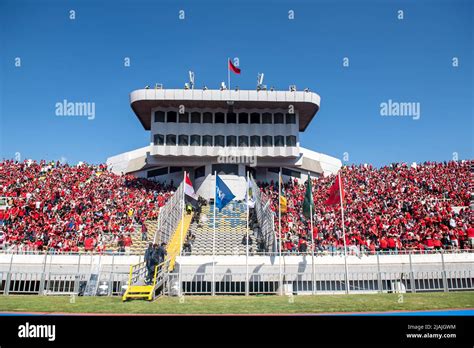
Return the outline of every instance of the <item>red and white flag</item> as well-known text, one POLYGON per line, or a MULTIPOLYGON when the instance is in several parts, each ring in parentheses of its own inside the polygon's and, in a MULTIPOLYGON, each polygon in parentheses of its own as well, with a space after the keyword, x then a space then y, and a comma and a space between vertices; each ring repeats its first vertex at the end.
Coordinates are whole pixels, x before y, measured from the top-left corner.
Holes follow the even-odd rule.
POLYGON ((340 178, 340 174, 338 174, 335 181, 329 190, 329 195, 328 199, 323 203, 326 205, 337 205, 341 203, 341 200, 345 199, 344 198, 344 188, 342 183, 342 179, 340 178), (339 183, 341 179, 341 189, 339 183))
POLYGON ((229 70, 233 71, 235 74, 239 74, 241 73, 241 69, 237 67, 233 64, 231 59, 229 59, 228 62, 229 66, 229 70))
POLYGON ((194 206, 196 206, 198 201, 198 196, 195 192, 191 181, 189 177, 189 173, 186 173, 184 189, 185 194, 185 198, 187 202, 194 206))

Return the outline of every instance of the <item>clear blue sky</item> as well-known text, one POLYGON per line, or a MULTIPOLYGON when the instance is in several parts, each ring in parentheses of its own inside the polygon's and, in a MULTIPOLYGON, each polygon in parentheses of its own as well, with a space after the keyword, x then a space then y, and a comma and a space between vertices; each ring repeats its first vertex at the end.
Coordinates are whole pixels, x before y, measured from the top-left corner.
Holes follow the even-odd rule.
POLYGON ((340 158, 348 151, 350 163, 370 163, 380 165, 401 161, 450 160, 454 151, 462 159, 473 158, 473 0, 425 1, 297 1, 185 1, 82 1, 0 0, 0 45, 1 65, 0 86, 1 158, 13 158, 17 151, 23 158, 44 159, 66 158, 70 164, 81 160, 94 163, 104 162, 108 156, 148 145, 149 136, 130 109, 128 92, 159 82, 170 88, 182 88, 190 69, 195 72, 197 85, 215 88, 227 78, 226 57, 239 57, 242 74, 231 81, 243 89, 255 89, 257 72, 265 72, 265 84, 284 90, 294 83, 300 89, 307 87, 321 96, 321 109, 306 131, 301 134, 301 144, 305 147, 340 158), (408 117, 380 117, 380 103, 389 101, 420 102, 422 116, 416 121, 408 117), (55 104, 65 99, 75 102, 94 102, 97 106, 95 119, 55 116, 55 104), (452 57, 459 57, 459 67, 452 68, 452 57), (342 66, 343 56, 350 59, 349 69, 342 66), (127 68, 123 64, 125 56, 131 58, 131 66, 127 68), (76 11, 76 20, 69 20, 70 9, 76 11), (398 9, 404 10, 404 20, 397 19, 398 9), (179 20, 179 10, 185 10, 185 20, 179 20), (21 67, 15 67, 15 57, 21 58, 21 67), (293 10, 295 18, 288 20, 288 10, 293 10))

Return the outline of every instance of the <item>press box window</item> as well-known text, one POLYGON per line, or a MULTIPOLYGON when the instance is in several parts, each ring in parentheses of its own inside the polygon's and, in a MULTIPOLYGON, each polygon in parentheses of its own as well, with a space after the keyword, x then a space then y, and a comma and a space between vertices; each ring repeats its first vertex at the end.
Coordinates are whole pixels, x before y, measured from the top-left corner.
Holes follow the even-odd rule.
POLYGON ((248 136, 239 136, 239 147, 248 147, 249 145, 249 140, 248 136))
POLYGON ((203 139, 202 146, 213 146, 213 137, 210 135, 204 135, 202 139, 203 139))
POLYGON ((263 113, 262 116, 262 124, 272 124, 272 114, 270 113, 263 113))
POLYGON ((195 174, 194 177, 196 179, 200 177, 206 176, 205 175, 205 166, 201 166, 201 167, 196 168, 194 174, 195 174))
POLYGON ((237 146, 236 143, 236 136, 227 136, 227 139, 226 146, 230 147, 234 147, 237 146))
POLYGON ((169 133, 166 137, 166 145, 176 145, 176 135, 170 134, 169 133))
POLYGON ((262 143, 263 147, 269 147, 273 146, 273 140, 272 136, 267 135, 262 137, 262 143))
POLYGON ((177 121, 177 113, 174 111, 169 111, 167 114, 167 122, 170 123, 176 123, 177 121))
POLYGON ((286 124, 296 124, 296 115, 294 114, 286 114, 286 124))
POLYGON ((187 112, 182 113, 184 114, 179 114, 179 123, 189 123, 189 113, 187 112))
POLYGON ((169 173, 182 172, 183 170, 183 168, 181 167, 170 167, 169 169, 169 173))
POLYGON ((250 123, 253 124, 260 124, 260 114, 258 113, 253 113, 251 114, 250 123))
POLYGON ((154 137, 154 145, 164 145, 164 135, 160 134, 155 134, 154 137))
POLYGON ((286 137, 286 145, 289 146, 296 146, 296 136, 293 136, 291 135, 286 137))
POLYGON ((162 168, 156 169, 148 171, 147 174, 147 178, 149 178, 164 175, 168 174, 168 167, 164 167, 162 168))
POLYGON ((239 113, 239 124, 247 124, 248 122, 248 113, 239 113))
POLYGON ((213 123, 213 117, 212 113, 208 112, 205 112, 203 115, 203 123, 213 123))
POLYGON ((200 146, 201 144, 201 136, 199 135, 191 135, 191 146, 200 146))
POLYGON ((165 121, 165 112, 161 111, 155 111, 154 116, 154 122, 160 122, 164 123, 165 121))
POLYGON ((301 178, 301 172, 285 168, 282 168, 282 174, 288 176, 296 178, 301 178))
POLYGON ((215 114, 215 123, 225 123, 225 117, 224 113, 220 112, 219 112, 215 114))
POLYGON ((283 124, 284 122, 283 114, 281 113, 275 113, 274 116, 274 123, 277 124, 283 124))
POLYGON ((191 123, 201 123, 201 114, 198 112, 192 112, 191 115, 191 123))
POLYGON ((227 116, 227 123, 230 124, 235 124, 236 122, 237 115, 234 113, 228 113, 227 116))
POLYGON ((188 135, 179 135, 178 141, 179 139, 179 145, 181 146, 185 146, 189 145, 189 139, 188 135))
POLYGON ((260 147, 261 145, 260 136, 251 136, 250 138, 251 142, 251 146, 254 147, 260 147))
POLYGON ((212 173, 217 172, 217 174, 221 175, 238 175, 238 165, 234 164, 228 164, 222 163, 224 164, 213 164, 212 167, 212 173))
POLYGON ((274 145, 276 146, 280 146, 280 147, 284 146, 284 136, 275 136, 274 139, 274 145))
POLYGON ((214 137, 214 146, 218 146, 223 147, 225 146, 225 137, 220 135, 214 137))

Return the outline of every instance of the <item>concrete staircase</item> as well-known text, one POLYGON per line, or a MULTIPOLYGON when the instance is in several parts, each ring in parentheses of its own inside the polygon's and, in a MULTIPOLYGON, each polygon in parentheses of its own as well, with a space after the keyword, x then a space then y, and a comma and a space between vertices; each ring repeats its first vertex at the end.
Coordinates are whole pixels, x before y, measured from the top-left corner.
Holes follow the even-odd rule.
MULTIPOLYGON (((132 240, 132 244, 130 248, 130 254, 144 254, 149 242, 153 242, 153 240, 157 227, 157 220, 147 220, 145 223, 148 229, 147 236, 147 240, 142 242, 141 229, 141 225, 136 223, 135 227, 135 231, 131 235, 132 240)), ((114 250, 118 250, 116 246, 114 250)))
MULTIPOLYGON (((216 255, 228 255, 245 254, 246 250, 246 245, 241 243, 246 233, 246 203, 230 202, 220 213, 217 209, 216 218, 216 230, 215 247, 216 255)), ((191 233, 196 237, 191 250, 191 255, 212 255, 213 249, 213 210, 214 206, 212 204, 202 207, 200 224, 194 222, 190 228, 191 233)))

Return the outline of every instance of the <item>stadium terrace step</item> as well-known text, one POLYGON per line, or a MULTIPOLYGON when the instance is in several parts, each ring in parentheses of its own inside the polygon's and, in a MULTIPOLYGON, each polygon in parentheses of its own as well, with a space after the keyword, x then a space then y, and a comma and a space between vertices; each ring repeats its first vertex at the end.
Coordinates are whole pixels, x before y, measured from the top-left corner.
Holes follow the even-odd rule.
MULTIPOLYGON (((228 254, 228 255, 245 253, 246 247, 242 242, 247 230, 247 209, 245 203, 232 202, 220 212, 216 210, 216 222, 215 245, 215 250, 216 254, 228 254)), ((191 255, 208 255, 212 254, 213 250, 214 222, 214 205, 202 206, 200 221, 192 224, 190 230, 195 237, 191 250, 191 255)))

